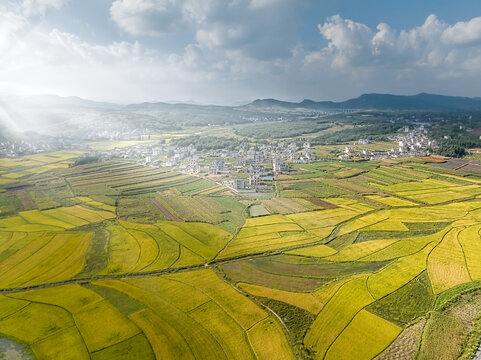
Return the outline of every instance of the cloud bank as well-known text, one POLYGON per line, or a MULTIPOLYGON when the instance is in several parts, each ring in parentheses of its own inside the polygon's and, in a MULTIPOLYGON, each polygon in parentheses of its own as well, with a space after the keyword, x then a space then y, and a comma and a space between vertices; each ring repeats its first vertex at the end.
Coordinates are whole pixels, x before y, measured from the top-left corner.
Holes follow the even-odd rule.
POLYGON ((126 36, 107 44, 88 43, 80 35, 53 28, 37 27, 38 17, 47 17, 49 11, 59 11, 64 4, 63 0, 25 0, 19 4, 0 5, 0 92, 73 94, 92 98, 126 102, 148 100, 191 99, 212 103, 226 103, 262 97, 275 97, 292 100, 307 98, 339 100, 369 92, 415 93, 420 91, 477 96, 481 89, 481 16, 450 25, 432 13, 419 27, 397 30, 385 23, 380 23, 374 28, 336 14, 320 22, 317 28, 318 44, 314 50, 305 48, 298 30, 301 19, 295 0, 210 0, 201 2, 193 0, 114 0, 110 8, 110 19, 126 36), (178 39, 184 43, 180 51, 166 51, 161 44, 168 39, 178 39))

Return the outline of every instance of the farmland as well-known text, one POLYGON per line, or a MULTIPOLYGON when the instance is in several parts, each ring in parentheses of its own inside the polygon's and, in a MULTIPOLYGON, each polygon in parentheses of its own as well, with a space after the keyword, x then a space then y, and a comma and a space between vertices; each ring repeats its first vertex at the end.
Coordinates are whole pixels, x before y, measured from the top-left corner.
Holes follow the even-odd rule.
MULTIPOLYGON (((481 177, 449 172, 418 159, 354 163, 330 161, 299 165, 296 171, 278 178, 274 195, 254 198, 227 189, 204 175, 194 176, 164 168, 146 166, 118 159, 68 167, 79 153, 63 152, 3 160, 1 164, 0 191, 0 359, 4 344, 10 343, 27 358, 48 359, 351 359, 392 358, 402 353, 405 358, 434 359, 440 345, 445 359, 468 358, 476 352, 481 338, 481 177)), ((95 143, 97 149, 109 148, 112 144, 95 143)))

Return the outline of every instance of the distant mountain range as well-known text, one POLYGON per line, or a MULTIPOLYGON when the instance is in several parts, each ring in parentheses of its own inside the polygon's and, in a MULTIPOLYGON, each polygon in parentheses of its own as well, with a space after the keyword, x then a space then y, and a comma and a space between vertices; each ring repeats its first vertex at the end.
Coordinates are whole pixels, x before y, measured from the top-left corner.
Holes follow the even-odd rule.
POLYGON ((127 105, 124 109, 131 111, 161 111, 175 108, 195 110, 201 108, 204 110, 208 110, 234 109, 252 111, 260 110, 265 111, 305 109, 310 110, 339 110, 343 109, 362 110, 392 110, 396 111, 400 110, 415 111, 481 111, 481 98, 474 98, 451 96, 438 95, 423 93, 411 96, 373 93, 374 94, 364 94, 359 97, 340 102, 326 101, 315 101, 306 99, 301 102, 291 102, 274 99, 258 99, 245 105, 232 107, 178 103, 175 104, 162 102, 144 103, 127 105))
POLYGON ((408 96, 385 94, 365 94, 360 97, 341 102, 304 100, 298 103, 281 101, 274 99, 258 99, 249 104, 243 107, 262 110, 273 109, 301 109, 324 110, 346 109, 361 110, 401 110, 424 111, 481 111, 481 98, 474 98, 438 95, 422 93, 416 95, 408 96))
POLYGON ((82 136, 87 137, 119 130, 127 132, 140 128, 158 131, 171 130, 185 126, 232 125, 250 122, 250 118, 258 118, 261 112, 264 120, 279 120, 279 112, 283 112, 282 118, 298 118, 299 112, 305 111, 370 110, 462 112, 481 112, 481 98, 473 98, 435 95, 422 93, 417 95, 407 96, 384 94, 365 94, 360 97, 341 102, 304 100, 298 103, 282 101, 274 99, 260 99, 244 105, 236 106, 203 105, 183 103, 149 102, 126 105, 88 100, 76 97, 62 97, 51 95, 24 97, 6 97, 0 99, 0 137, 10 131, 18 133, 29 131, 55 136, 77 137, 82 136))
POLYGON ((152 111, 159 112, 176 110, 185 111, 231 111, 235 109, 248 111, 289 110, 301 109, 316 110, 336 110, 341 109, 364 110, 395 110, 428 111, 481 111, 481 98, 475 98, 437 95, 424 93, 408 96, 403 95, 381 94, 371 93, 373 94, 364 94, 359 97, 340 102, 304 100, 300 102, 291 102, 274 99, 258 99, 245 105, 239 106, 200 105, 192 101, 176 103, 170 102, 151 102, 137 103, 126 105, 88 100, 77 97, 63 97, 52 95, 44 95, 18 99, 12 98, 14 104, 30 108, 61 108, 101 110, 142 111, 152 111))

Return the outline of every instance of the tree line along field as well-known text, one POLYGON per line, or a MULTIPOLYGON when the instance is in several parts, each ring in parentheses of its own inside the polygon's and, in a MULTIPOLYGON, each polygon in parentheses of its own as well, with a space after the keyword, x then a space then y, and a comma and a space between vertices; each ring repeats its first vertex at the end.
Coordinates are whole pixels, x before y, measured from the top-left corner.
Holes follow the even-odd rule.
POLYGON ((437 168, 416 159, 385 162, 353 163, 327 162, 304 164, 279 180, 273 198, 255 200, 243 198, 208 179, 122 161, 108 161, 66 168, 76 153, 54 154, 0 161, 2 176, 0 199, 0 355, 6 338, 20 345, 31 359, 285 359, 387 359, 398 358, 441 359, 472 358, 481 341, 481 178, 437 168), (269 215, 249 217, 248 206, 263 205, 269 215))

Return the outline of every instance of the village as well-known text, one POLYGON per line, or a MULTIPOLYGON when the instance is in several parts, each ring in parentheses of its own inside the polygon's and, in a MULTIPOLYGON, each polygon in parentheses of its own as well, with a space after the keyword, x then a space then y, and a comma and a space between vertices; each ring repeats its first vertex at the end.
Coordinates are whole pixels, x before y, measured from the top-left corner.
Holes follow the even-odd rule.
MULTIPOLYGON (((337 157, 341 160, 357 160, 361 159, 368 160, 375 160, 421 156, 427 155, 432 148, 436 146, 435 140, 430 140, 428 137, 428 132, 424 124, 417 127, 412 127, 406 126, 402 128, 400 133, 390 137, 393 142, 398 144, 398 147, 393 146, 389 151, 376 151, 366 150, 356 151, 354 146, 349 145, 345 147, 344 153, 337 157)), ((355 144, 362 145, 369 144, 369 140, 361 139, 355 144)))
POLYGON ((177 147, 163 143, 155 143, 140 144, 126 148, 117 148, 105 151, 90 151, 88 156, 92 158, 110 159, 115 158, 132 159, 147 166, 158 167, 167 167, 191 175, 206 176, 219 183, 232 189, 237 192, 272 192, 274 188, 273 183, 274 179, 281 174, 288 174, 292 164, 309 163, 316 159, 310 148, 310 142, 304 142, 301 148, 294 142, 288 144, 281 142, 276 145, 259 144, 248 149, 242 148, 232 150, 222 149, 198 151, 192 143, 186 147, 177 147))
MULTIPOLYGON (((316 157, 315 150, 308 141, 300 142, 293 142, 280 141, 270 144, 253 144, 247 149, 243 146, 236 149, 197 150, 193 144, 183 147, 177 147, 165 142, 148 142, 129 147, 119 147, 112 150, 98 151, 90 151, 89 157, 106 159, 119 158, 134 160, 147 166, 158 167, 167 167, 190 175, 205 176, 240 193, 272 192, 274 188, 274 182, 283 174, 288 174, 294 169, 296 164, 304 164, 317 161, 332 160, 316 157)), ((336 157, 342 161, 364 161, 406 157, 425 156, 436 143, 427 137, 428 132, 423 125, 415 127, 405 127, 397 134, 390 138, 394 146, 389 151, 356 150, 356 145, 363 145, 369 148, 370 141, 366 139, 361 139, 352 144, 345 146, 344 151, 336 157)))
MULTIPOLYGON (((243 145, 233 149, 220 149, 198 150, 193 144, 183 147, 178 147, 164 141, 152 141, 149 136, 134 146, 124 147, 116 147, 111 150, 93 150, 86 144, 78 145, 72 147, 86 152, 86 157, 97 159, 110 159, 117 158, 133 160, 146 166, 159 167, 167 167, 190 175, 205 176, 237 192, 247 193, 270 192, 274 191, 274 182, 279 176, 293 171, 297 164, 302 164, 332 159, 322 158, 315 155, 316 149, 309 141, 279 141, 268 143, 252 143, 247 147, 243 145)), ((392 149, 385 151, 369 150, 370 140, 366 139, 360 139, 345 146, 343 150, 339 150, 334 157, 342 161, 363 161, 420 156, 425 156, 437 144, 428 138, 428 131, 423 124, 412 126, 405 126, 397 133, 389 138, 393 145, 392 149)), ((72 146, 61 141, 43 143, 11 140, 0 143, 0 156, 9 157, 60 150, 72 146)))
POLYGON ((68 147, 62 139, 53 141, 38 141, 16 140, 8 140, 0 140, 0 158, 5 157, 19 157, 19 156, 57 151, 66 149, 68 147))

